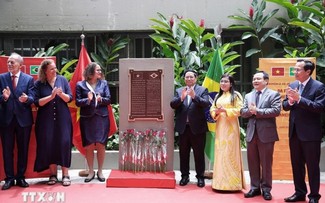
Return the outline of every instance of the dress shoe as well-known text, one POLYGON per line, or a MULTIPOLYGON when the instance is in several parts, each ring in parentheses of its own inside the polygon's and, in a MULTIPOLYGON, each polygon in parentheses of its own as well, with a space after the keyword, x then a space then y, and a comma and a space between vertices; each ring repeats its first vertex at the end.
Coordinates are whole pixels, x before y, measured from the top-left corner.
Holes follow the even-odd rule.
POLYGON ((249 192, 244 194, 244 197, 247 198, 251 198, 256 196, 261 195, 261 193, 260 189, 251 189, 249 192))
POLYGON ((105 178, 99 176, 98 171, 97 173, 97 178, 100 182, 104 182, 105 180, 105 178))
POLYGON ((91 181, 95 178, 95 171, 93 175, 91 178, 86 177, 88 178, 85 178, 84 182, 87 183, 91 181))
POLYGON ((272 196, 270 192, 264 192, 263 190, 263 195, 262 193, 264 200, 272 200, 272 196))
POLYGON ((204 187, 205 186, 205 182, 204 178, 198 178, 197 186, 200 187, 204 187))
POLYGON ((285 202, 292 202, 305 201, 305 196, 298 196, 300 195, 293 194, 293 195, 284 199, 285 202))
POLYGON ((9 180, 4 182, 6 183, 2 186, 2 190, 6 190, 10 189, 13 185, 14 187, 14 180, 9 180))
POLYGON ((179 183, 180 186, 184 186, 188 184, 189 182, 189 177, 182 177, 179 183))
POLYGON ((319 200, 317 199, 311 199, 310 198, 309 203, 319 203, 319 200))
POLYGON ((16 185, 20 187, 25 187, 23 188, 29 187, 29 184, 24 180, 26 179, 16 179, 16 185))

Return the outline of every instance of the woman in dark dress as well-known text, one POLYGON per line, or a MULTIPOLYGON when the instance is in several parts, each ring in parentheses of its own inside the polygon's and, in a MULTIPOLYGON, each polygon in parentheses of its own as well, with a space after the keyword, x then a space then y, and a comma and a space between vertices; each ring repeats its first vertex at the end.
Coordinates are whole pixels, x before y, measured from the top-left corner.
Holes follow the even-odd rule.
POLYGON ((107 81, 100 79, 102 78, 101 67, 96 63, 90 63, 86 68, 83 74, 85 79, 85 80, 77 83, 76 88, 76 105, 80 107, 80 127, 83 147, 84 145, 86 152, 86 159, 88 164, 89 170, 89 174, 85 181, 85 182, 89 182, 95 178, 95 172, 93 167, 94 157, 94 150, 97 149, 97 156, 98 168, 97 177, 99 181, 104 182, 105 180, 102 171, 105 155, 105 147, 107 143, 109 130, 109 122, 108 111, 107 107, 110 103, 110 93, 109 88, 107 81))
POLYGON ((50 59, 45 59, 41 64, 39 70, 38 79, 35 83, 35 104, 38 108, 35 126, 35 130, 37 145, 36 162, 35 160, 34 171, 40 172, 49 169, 51 174, 48 183, 49 185, 53 185, 58 181, 57 174, 57 166, 60 165, 62 169, 62 186, 69 186, 71 183, 68 170, 71 164, 72 131, 72 122, 70 112, 67 103, 72 101, 72 94, 67 80, 62 76, 56 74, 57 69, 54 61, 50 59))

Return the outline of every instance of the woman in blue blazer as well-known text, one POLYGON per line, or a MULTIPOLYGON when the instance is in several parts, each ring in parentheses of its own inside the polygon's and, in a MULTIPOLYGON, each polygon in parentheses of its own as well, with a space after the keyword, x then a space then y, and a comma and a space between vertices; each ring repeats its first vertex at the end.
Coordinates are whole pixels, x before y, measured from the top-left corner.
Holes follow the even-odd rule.
POLYGON ((84 145, 86 152, 86 158, 89 169, 89 174, 85 181, 85 182, 89 182, 95 178, 95 172, 93 167, 94 157, 94 150, 97 149, 97 156, 98 168, 97 177, 99 181, 104 182, 105 180, 102 170, 105 154, 105 147, 108 139, 109 127, 109 114, 107 106, 111 103, 109 87, 107 81, 102 79, 101 67, 96 63, 90 63, 86 68, 83 75, 84 75, 85 80, 78 82, 76 88, 76 105, 80 107, 80 127, 83 147, 84 145))

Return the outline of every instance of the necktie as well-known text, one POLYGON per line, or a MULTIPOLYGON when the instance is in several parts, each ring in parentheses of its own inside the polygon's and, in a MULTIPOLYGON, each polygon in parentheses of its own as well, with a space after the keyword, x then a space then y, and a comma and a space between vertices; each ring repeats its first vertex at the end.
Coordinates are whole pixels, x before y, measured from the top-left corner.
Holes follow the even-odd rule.
POLYGON ((15 91, 16 88, 16 76, 14 75, 10 76, 12 77, 12 86, 15 91))
POLYGON ((305 86, 301 83, 299 87, 299 89, 298 93, 301 95, 303 91, 304 87, 305 86))
POLYGON ((259 102, 261 91, 257 91, 256 94, 256 105, 257 107, 259 102))
POLYGON ((187 96, 187 105, 189 105, 191 101, 191 98, 188 94, 187 96))

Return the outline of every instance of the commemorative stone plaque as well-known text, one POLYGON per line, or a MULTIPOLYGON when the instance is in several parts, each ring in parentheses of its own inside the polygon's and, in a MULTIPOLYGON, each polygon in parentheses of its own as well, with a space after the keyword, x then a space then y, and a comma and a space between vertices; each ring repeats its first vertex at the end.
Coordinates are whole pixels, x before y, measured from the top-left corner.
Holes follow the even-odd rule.
POLYGON ((162 79, 163 73, 162 69, 152 70, 138 70, 130 69, 129 72, 130 95, 129 106, 129 114, 128 118, 131 122, 137 119, 142 120, 156 120, 161 121, 163 120, 162 105, 162 79))
POLYGON ((119 60, 119 125, 119 170, 138 172, 142 171, 153 172, 173 171, 174 155, 174 111, 170 106, 170 102, 174 95, 174 69, 173 60, 168 58, 127 58, 119 60), (138 156, 141 151, 149 148, 158 151, 147 153, 139 158, 138 156), (158 160, 158 156, 164 158, 159 158, 160 162, 155 161, 151 162, 147 160, 158 160), (140 149, 136 152, 130 148, 140 149), (149 143, 149 147, 142 144, 149 143), (158 144, 156 149, 154 144, 158 144), (138 157, 134 159, 129 157, 138 157))

